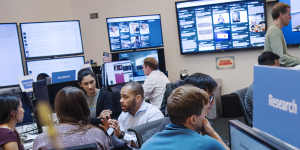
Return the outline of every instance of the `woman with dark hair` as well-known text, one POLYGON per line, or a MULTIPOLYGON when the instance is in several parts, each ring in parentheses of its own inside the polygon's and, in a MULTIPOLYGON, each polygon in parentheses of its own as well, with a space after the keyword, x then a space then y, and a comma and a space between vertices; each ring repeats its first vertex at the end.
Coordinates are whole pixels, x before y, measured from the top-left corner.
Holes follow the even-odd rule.
POLYGON ((85 69, 81 69, 78 73, 78 81, 81 88, 83 89, 87 96, 87 100, 90 111, 91 112, 90 115, 91 118, 95 118, 98 117, 103 110, 112 110, 112 97, 111 93, 104 89, 97 89, 96 86, 96 77, 92 70, 89 68, 83 68, 85 69))
MULTIPOLYGON (((109 139, 104 132, 100 129, 89 124, 90 111, 87 102, 85 94, 79 89, 75 87, 65 87, 59 91, 55 98, 55 111, 58 117, 59 123, 56 127, 58 134, 58 138, 63 147, 67 147, 76 146, 94 143, 98 144, 98 149, 105 150, 109 149, 109 139)), ((51 142, 46 134, 42 134, 34 141, 33 150, 45 149, 49 149, 53 148, 51 142)))
POLYGON ((17 123, 22 122, 24 115, 24 111, 22 107, 22 103, 20 99, 19 98, 15 96, 5 95, 1 95, 0 98, 0 149, 9 150, 24 150, 24 146, 21 143, 19 135, 15 129, 17 123))

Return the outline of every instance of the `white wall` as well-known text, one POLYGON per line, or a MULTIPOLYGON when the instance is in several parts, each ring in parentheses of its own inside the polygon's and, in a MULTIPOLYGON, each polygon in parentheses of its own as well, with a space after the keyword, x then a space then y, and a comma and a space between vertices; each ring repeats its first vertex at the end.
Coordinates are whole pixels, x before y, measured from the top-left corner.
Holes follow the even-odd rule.
MULTIPOLYGON (((200 72, 206 73, 216 78, 221 78, 223 81, 223 92, 228 93, 247 86, 252 82, 253 74, 253 65, 257 63, 257 56, 261 53, 262 49, 239 52, 234 52, 218 53, 195 55, 180 55, 178 35, 174 0, 84 0, 86 1, 78 0, 73 0, 72 5, 74 16, 79 17, 81 21, 83 34, 85 38, 84 41, 84 46, 87 53, 87 58, 96 60, 99 63, 101 63, 101 56, 103 51, 109 51, 107 29, 105 21, 105 18, 110 17, 131 16, 135 15, 156 14, 161 14, 165 52, 166 65, 169 72, 169 78, 173 81, 177 80, 179 76, 179 71, 183 69, 188 69, 189 73, 200 72), (216 57, 220 56, 235 56, 235 62, 236 64, 235 69, 219 70, 216 69, 216 57), (99 19, 89 19, 89 13, 93 13, 98 11, 99 15, 99 19)), ((300 57, 300 52, 295 50, 290 52, 300 57)))
MULTIPOLYGON (((0 22, 17 22, 62 20, 79 19, 81 22, 81 27, 83 38, 86 58, 95 60, 98 64, 102 63, 102 51, 109 51, 107 29, 105 21, 105 18, 110 17, 114 17, 151 14, 161 14, 164 42, 166 65, 169 72, 169 78, 173 81, 177 80, 179 76, 179 71, 183 69, 188 69, 189 73, 200 72, 206 73, 215 78, 221 78, 223 81, 223 92, 228 93, 247 86, 252 82, 253 74, 253 66, 257 61, 257 57, 263 49, 238 52, 217 53, 196 55, 180 55, 178 35, 174 0, 53 0, 49 1, 43 0, 0 0, 0 22), (216 57, 220 56, 235 56, 236 69, 218 70, 216 68, 216 57), (89 14, 95 12, 99 13, 99 19, 89 19, 89 14)), ((300 57, 300 52, 298 48, 293 48, 288 51, 293 55, 300 57)))

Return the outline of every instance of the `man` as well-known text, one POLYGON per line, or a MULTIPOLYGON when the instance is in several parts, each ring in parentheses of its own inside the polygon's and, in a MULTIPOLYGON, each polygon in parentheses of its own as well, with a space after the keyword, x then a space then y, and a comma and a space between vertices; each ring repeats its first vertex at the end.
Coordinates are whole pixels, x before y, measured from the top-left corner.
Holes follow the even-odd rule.
POLYGON ((282 66, 291 67, 295 66, 300 64, 300 58, 292 56, 287 53, 287 47, 282 30, 283 27, 288 25, 290 21, 291 18, 290 13, 290 6, 286 4, 282 3, 278 3, 273 6, 271 14, 272 14, 273 22, 274 23, 268 30, 265 37, 265 44, 264 51, 271 51, 276 54, 280 56, 280 63, 282 66))
POLYGON ((206 114, 209 107, 209 97, 207 93, 203 90, 194 86, 189 85, 185 85, 177 88, 173 91, 168 100, 167 108, 169 116, 170 116, 171 124, 167 125, 164 130, 156 134, 143 144, 141 150, 180 150, 184 149, 189 150, 222 150, 229 149, 212 127, 206 118, 206 114))
POLYGON ((170 82, 166 76, 165 74, 158 70, 158 63, 156 59, 152 57, 149 57, 144 59, 143 70, 145 75, 147 76, 145 81, 143 85, 144 92, 144 96, 150 103, 158 108, 160 108, 165 90, 166 84, 170 82))
POLYGON ((137 82, 130 82, 123 86, 121 90, 121 100, 120 100, 122 112, 119 117, 118 120, 111 120, 110 118, 109 122, 110 126, 115 129, 114 133, 118 138, 127 140, 131 140, 131 139, 130 135, 126 133, 127 129, 132 128, 139 125, 153 121, 163 118, 163 115, 158 108, 144 101, 144 94, 143 87, 137 82))
MULTIPOLYGON (((244 98, 241 103, 242 103, 243 106, 245 119, 248 125, 251 126, 252 126, 253 116, 253 84, 251 84, 248 88, 244 98)), ((263 52, 258 58, 258 64, 261 65, 276 66, 280 66, 279 60, 280 58, 278 55, 273 53, 274 52, 267 51, 265 52, 263 52)))
POLYGON ((166 90, 163 97, 163 100, 160 111, 161 110, 165 115, 165 116, 169 116, 168 115, 166 110, 167 100, 172 91, 176 88, 183 85, 192 85, 205 90, 208 94, 209 95, 211 100, 212 100, 210 104, 210 108, 213 106, 214 102, 214 98, 213 94, 215 89, 216 89, 217 85, 216 81, 210 76, 206 74, 200 73, 195 73, 189 76, 188 76, 183 80, 178 81, 174 83, 170 83, 166 85, 166 90))

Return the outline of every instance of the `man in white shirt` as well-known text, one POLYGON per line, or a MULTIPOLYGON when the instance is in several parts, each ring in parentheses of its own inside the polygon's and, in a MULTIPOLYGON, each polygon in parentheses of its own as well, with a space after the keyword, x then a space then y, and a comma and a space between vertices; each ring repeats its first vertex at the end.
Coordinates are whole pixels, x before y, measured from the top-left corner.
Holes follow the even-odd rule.
POLYGON ((119 117, 118 120, 119 121, 110 119, 109 122, 110 126, 115 129, 114 135, 118 137, 126 139, 127 140, 131 140, 129 135, 126 133, 127 129, 132 128, 139 125, 153 121, 163 118, 163 115, 159 109, 148 103, 144 101, 144 94, 143 87, 137 82, 130 82, 123 86, 121 90, 121 100, 120 100, 122 112, 119 117))
POLYGON ((145 81, 144 82, 143 87, 144 91, 144 95, 145 99, 149 100, 150 103, 160 109, 162 101, 164 92, 165 92, 166 86, 166 84, 170 82, 168 78, 167 78, 165 74, 158 70, 158 63, 156 59, 152 57, 148 57, 144 59, 143 70, 145 75, 147 76, 145 81))

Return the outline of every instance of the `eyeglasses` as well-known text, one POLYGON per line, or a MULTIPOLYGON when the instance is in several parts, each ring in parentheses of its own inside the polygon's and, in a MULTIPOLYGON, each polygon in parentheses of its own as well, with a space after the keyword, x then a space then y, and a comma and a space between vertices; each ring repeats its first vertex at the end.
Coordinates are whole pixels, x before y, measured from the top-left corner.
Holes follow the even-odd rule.
POLYGON ((215 97, 214 96, 210 96, 209 99, 209 103, 212 103, 214 101, 215 97))

